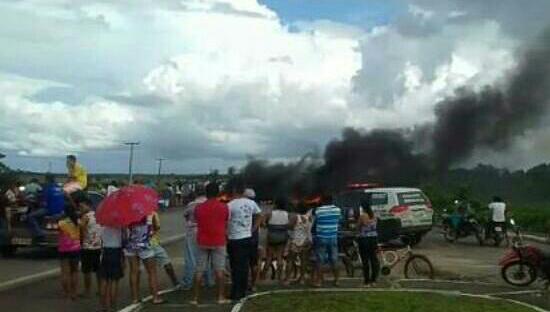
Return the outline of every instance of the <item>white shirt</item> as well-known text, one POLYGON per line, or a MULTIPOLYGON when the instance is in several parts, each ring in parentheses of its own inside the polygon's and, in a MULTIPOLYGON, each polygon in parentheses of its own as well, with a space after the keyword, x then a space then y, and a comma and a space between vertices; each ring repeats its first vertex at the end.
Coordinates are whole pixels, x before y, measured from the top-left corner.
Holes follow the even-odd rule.
POLYGON ((506 208, 506 204, 501 202, 493 202, 489 204, 489 208, 492 212, 492 221, 495 222, 506 222, 505 212, 506 208))
POLYGON ((104 248, 121 248, 122 246, 122 230, 119 228, 115 228, 106 226, 102 228, 101 235, 101 240, 104 248))
POLYGON ((113 185, 109 185, 107 189, 107 195, 109 195, 118 190, 118 188, 113 185))
POLYGON ((247 198, 239 198, 231 201, 228 203, 229 211, 228 238, 231 240, 235 240, 248 238, 252 236, 253 216, 262 212, 258 205, 254 201, 247 198))

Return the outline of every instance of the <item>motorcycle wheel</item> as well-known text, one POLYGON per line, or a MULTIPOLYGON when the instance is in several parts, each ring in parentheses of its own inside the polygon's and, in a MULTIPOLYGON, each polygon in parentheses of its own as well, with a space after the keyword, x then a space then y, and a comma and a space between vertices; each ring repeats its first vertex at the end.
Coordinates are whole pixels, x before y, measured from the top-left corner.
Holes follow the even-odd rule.
POLYGON ((535 267, 531 264, 526 262, 517 261, 506 264, 502 269, 501 272, 502 277, 505 281, 507 283, 514 286, 528 286, 536 280, 537 275, 537 271, 535 267))
POLYGON ((500 247, 501 244, 503 239, 500 234, 495 234, 494 241, 494 246, 496 247, 500 247))
POLYGON ((411 255, 407 260, 405 264, 404 273, 406 279, 434 279, 434 272, 433 265, 427 257, 423 255, 411 255))
POLYGON ((477 229, 476 228, 475 236, 480 246, 483 246, 484 244, 484 240, 483 235, 481 230, 477 229))
POLYGON ((447 227, 444 232, 444 238, 449 242, 454 243, 457 239, 457 235, 458 237, 457 231, 453 230, 451 227, 447 227))

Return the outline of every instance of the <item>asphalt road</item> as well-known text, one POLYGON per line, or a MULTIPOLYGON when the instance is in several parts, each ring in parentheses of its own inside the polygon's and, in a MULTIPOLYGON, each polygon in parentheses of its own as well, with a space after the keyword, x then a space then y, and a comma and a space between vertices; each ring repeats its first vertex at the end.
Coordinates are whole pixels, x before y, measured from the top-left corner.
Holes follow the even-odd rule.
MULTIPOLYGON (((498 248, 492 247, 481 247, 472 239, 465 239, 453 244, 447 243, 437 229, 430 233, 414 251, 428 256, 436 270, 436 278, 441 279, 473 280, 494 283, 499 286, 504 284, 500 277, 498 261, 505 251, 505 247, 498 248)), ((0 305, 3 311, 31 311, 35 312, 50 311, 77 311, 81 312, 96 311, 98 307, 96 298, 86 299, 80 299, 76 302, 67 302, 61 298, 58 278, 51 278, 20 287, 0 292, 0 305)), ((19 253, 16 259, 10 260, 0 260, 0 278, 6 280, 5 276, 22 276, 58 267, 55 256, 45 252, 33 251, 19 253)), ((180 228, 180 215, 176 210, 162 215, 163 238, 177 233, 180 228)), ((183 262, 181 243, 176 242, 168 245, 167 250, 175 266, 177 274, 181 274, 183 262)), ((180 308, 184 306, 183 299, 189 296, 188 292, 180 292, 168 296, 170 301, 166 307, 180 308)), ((129 301, 128 280, 124 279, 121 283, 121 307, 129 301)), ((389 278, 399 279, 403 277, 398 266, 389 278)), ((170 286, 165 275, 161 271, 162 285, 165 289, 170 286)), ((142 286, 142 294, 147 296, 146 283, 143 279, 142 286)))
MULTIPOLYGON (((53 273, 59 266, 57 258, 57 254, 55 249, 39 248, 22 248, 17 251, 15 256, 11 258, 4 258, 0 257, 0 290, 3 285, 8 285, 15 281, 23 279, 30 276, 39 276, 48 272, 53 273)), ((181 233, 182 226, 181 225, 182 219, 180 209, 176 208, 170 210, 161 214, 161 235, 164 239, 181 233)))

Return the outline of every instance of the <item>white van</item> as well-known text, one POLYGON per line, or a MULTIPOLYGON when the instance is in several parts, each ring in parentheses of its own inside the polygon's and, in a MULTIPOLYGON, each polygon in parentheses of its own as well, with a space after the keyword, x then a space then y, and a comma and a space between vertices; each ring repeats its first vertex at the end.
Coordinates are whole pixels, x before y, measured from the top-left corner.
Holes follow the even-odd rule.
POLYGON ((431 204, 427 196, 419 188, 391 187, 375 187, 377 188, 354 189, 342 193, 336 197, 336 205, 340 206, 345 212, 350 210, 357 211, 362 199, 371 198, 371 205, 375 214, 380 220, 391 219, 399 219, 401 223, 399 234, 405 237, 411 245, 418 244, 424 235, 431 230, 433 223, 433 212, 431 204))

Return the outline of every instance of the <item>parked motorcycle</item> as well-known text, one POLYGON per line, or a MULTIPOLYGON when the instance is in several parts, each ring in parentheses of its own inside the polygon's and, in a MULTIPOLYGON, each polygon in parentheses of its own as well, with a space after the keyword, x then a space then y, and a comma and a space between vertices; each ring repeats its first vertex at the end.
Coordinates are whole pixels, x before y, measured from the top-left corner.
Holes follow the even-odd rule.
POLYGON ((506 252, 499 262, 501 269, 501 275, 506 283, 516 286, 527 286, 533 283, 538 278, 544 279, 548 282, 549 278, 544 269, 545 264, 550 260, 547 255, 544 254, 541 249, 531 245, 525 245, 519 228, 515 224, 513 218, 510 222, 513 227, 514 227, 515 235, 512 239, 512 248, 506 252))
POLYGON ((466 215, 464 216, 456 213, 454 214, 445 214, 442 216, 443 220, 442 219, 443 234, 445 239, 450 242, 453 243, 459 239, 474 235, 478 241, 481 246, 484 242, 483 235, 483 229, 481 225, 477 219, 472 215, 466 215))

